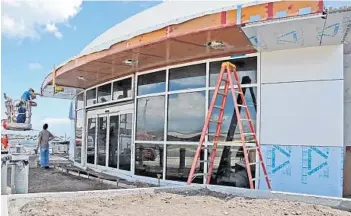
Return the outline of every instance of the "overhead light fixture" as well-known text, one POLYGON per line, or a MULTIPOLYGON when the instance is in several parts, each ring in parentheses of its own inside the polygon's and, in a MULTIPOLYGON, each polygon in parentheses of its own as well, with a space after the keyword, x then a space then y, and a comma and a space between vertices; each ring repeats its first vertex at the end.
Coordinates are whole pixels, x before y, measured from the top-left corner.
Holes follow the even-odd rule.
POLYGON ((213 49, 224 49, 226 47, 224 43, 225 42, 219 41, 211 41, 205 44, 205 46, 206 46, 213 49))
POLYGON ((137 64, 139 62, 136 60, 128 59, 123 62, 124 64, 132 66, 137 64))
POLYGON ((79 76, 78 79, 81 80, 85 81, 86 80, 84 76, 79 76))

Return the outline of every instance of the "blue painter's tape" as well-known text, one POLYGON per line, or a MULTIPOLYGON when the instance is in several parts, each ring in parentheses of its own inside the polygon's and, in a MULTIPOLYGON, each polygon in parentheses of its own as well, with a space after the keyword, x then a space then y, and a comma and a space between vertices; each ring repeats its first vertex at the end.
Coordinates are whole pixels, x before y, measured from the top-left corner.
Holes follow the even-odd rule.
POLYGON ((278 11, 276 14, 276 18, 280 18, 287 17, 287 11, 278 11))
POLYGON ((303 8, 299 9, 299 15, 306 15, 312 13, 312 11, 311 7, 305 7, 307 8, 303 8))
POLYGON ((242 6, 240 5, 238 5, 237 8, 237 25, 240 25, 241 23, 242 10, 242 6))
POLYGON ((256 15, 254 16, 250 16, 250 22, 255 22, 260 21, 260 15, 256 15))

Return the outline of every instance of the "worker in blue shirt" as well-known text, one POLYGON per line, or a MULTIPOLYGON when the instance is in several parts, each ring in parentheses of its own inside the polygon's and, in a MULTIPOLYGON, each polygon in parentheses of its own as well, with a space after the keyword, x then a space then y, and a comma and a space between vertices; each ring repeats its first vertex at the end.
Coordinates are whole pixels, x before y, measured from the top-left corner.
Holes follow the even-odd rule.
POLYGON ((30 89, 24 92, 22 96, 22 100, 27 102, 28 100, 31 106, 37 106, 37 103, 32 100, 35 99, 38 94, 37 95, 31 87, 30 89))

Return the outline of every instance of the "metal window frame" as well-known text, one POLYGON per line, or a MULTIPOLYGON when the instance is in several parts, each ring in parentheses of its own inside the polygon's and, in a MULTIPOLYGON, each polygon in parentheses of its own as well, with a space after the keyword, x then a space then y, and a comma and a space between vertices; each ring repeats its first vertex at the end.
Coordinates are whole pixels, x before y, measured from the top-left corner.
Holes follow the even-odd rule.
MULTIPOLYGON (((166 180, 167 154, 167 145, 173 145, 171 144, 182 145, 187 145, 191 146, 199 144, 197 142, 167 141, 168 123, 168 96, 174 94, 197 92, 205 91, 205 104, 206 102, 205 111, 206 114, 204 119, 205 121, 208 110, 208 105, 210 101, 209 97, 210 91, 215 89, 215 87, 210 87, 210 63, 215 62, 228 60, 235 59, 242 59, 252 57, 257 57, 257 63, 256 78, 257 82, 252 84, 242 85, 243 88, 250 87, 257 87, 257 98, 260 98, 260 76, 261 72, 260 63, 260 53, 250 54, 241 56, 231 57, 215 58, 198 61, 170 66, 141 72, 137 72, 135 75, 135 93, 134 104, 135 108, 134 113, 134 146, 133 150, 135 155, 135 143, 154 145, 152 144, 164 145, 163 171, 162 179, 166 180), (164 117, 164 141, 154 141, 136 140, 135 137, 137 126, 136 118, 137 116, 137 100, 140 98, 154 97, 155 96, 165 96, 164 117), (170 69, 194 65, 200 64, 202 63, 206 63, 206 86, 201 88, 184 89, 180 90, 172 91, 168 91, 169 87, 169 71, 170 69), (164 69, 166 72, 166 80, 165 91, 163 92, 141 95, 137 96, 137 80, 139 76, 155 72, 163 71, 164 69)), ((256 132, 259 138, 260 115, 259 113, 260 107, 260 100, 257 100, 256 127, 256 132)), ((214 144, 208 141, 208 135, 205 138, 205 146, 214 144)), ((207 161, 208 157, 208 151, 206 148, 205 151, 204 160, 207 161)), ((204 165, 204 172, 207 174, 208 165, 207 162, 204 165)), ((134 167, 133 173, 135 174, 135 160, 133 160, 132 163, 134 167)), ((203 178, 204 185, 207 179, 203 178)), ((219 143, 220 146, 225 145, 224 143, 219 143)))
MULTIPOLYGON (((128 100, 133 100, 134 104, 134 107, 132 115, 132 132, 131 155, 131 172, 112 168, 114 171, 122 173, 130 173, 135 174, 135 148, 136 144, 152 144, 164 145, 163 170, 162 180, 166 180, 167 154, 167 145, 184 145, 195 146, 199 144, 197 142, 167 141, 168 123, 168 96, 174 94, 187 93, 205 91, 205 102, 206 104, 205 109, 206 116, 208 112, 208 105, 210 101, 209 96, 210 91, 216 87, 210 87, 210 80, 209 66, 211 62, 224 61, 226 60, 237 59, 252 57, 257 57, 257 71, 256 69, 257 82, 253 84, 244 85, 241 87, 257 87, 257 102, 256 125, 256 130, 258 141, 260 136, 261 104, 261 68, 260 64, 261 62, 260 53, 256 53, 240 56, 217 58, 213 58, 181 64, 164 67, 146 71, 138 72, 132 75, 121 77, 117 79, 103 83, 93 87, 89 88, 84 91, 84 109, 128 100), (165 96, 164 105, 164 141, 154 141, 136 140, 137 118, 137 100, 140 98, 154 97, 155 96, 165 96), (200 64, 205 62, 206 66, 206 86, 201 88, 185 89, 173 91, 168 91, 169 87, 169 71, 170 69, 194 65, 200 64), (96 100, 97 98, 97 88, 108 83, 112 83, 111 88, 111 96, 113 100, 113 83, 117 81, 126 79, 132 77, 132 92, 131 97, 121 100, 104 103, 98 103, 90 106, 86 106, 86 91, 96 88, 96 100), (137 96, 137 89, 138 77, 142 75, 163 71, 164 70, 166 74, 165 88, 164 92, 141 95, 137 96)), ((95 115, 96 122, 95 139, 95 150, 97 150, 97 143, 98 117, 95 115)), ((206 135, 205 140, 205 145, 211 145, 211 142, 208 142, 208 138, 206 135)), ((97 161, 97 151, 95 151, 95 159, 94 164, 96 168, 97 161)), ((207 163, 204 164, 204 172, 207 173, 207 163)), ((87 135, 87 128, 83 130, 86 134, 84 134, 84 139, 87 135)), ((207 149, 205 149, 205 161, 207 158, 207 149)), ((88 121, 88 115, 85 116, 86 125, 88 121)), ((109 168, 108 165, 105 167, 100 167, 104 169, 109 168)), ((86 138, 84 144, 87 149, 86 138)), ((93 164, 87 164, 87 166, 91 166, 93 164)), ((205 184, 205 177, 204 182, 205 184)))

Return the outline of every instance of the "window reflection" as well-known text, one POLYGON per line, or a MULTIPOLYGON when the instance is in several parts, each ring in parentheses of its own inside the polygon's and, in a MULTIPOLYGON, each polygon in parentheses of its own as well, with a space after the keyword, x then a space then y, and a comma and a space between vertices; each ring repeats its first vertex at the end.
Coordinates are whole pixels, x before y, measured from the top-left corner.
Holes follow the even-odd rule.
POLYGON ((100 86, 96 89, 98 89, 97 97, 98 95, 98 103, 102 103, 106 102, 111 101, 111 83, 107 84, 106 84, 102 86, 100 86))
MULTIPOLYGON (((235 64, 236 68, 238 72, 239 78, 241 81, 244 76, 248 76, 250 79, 250 83, 257 83, 257 57, 249 57, 251 58, 229 60, 231 63, 235 64)), ((210 86, 215 86, 217 82, 218 76, 221 69, 221 65, 223 62, 227 62, 228 60, 224 60, 226 61, 211 62, 210 65, 210 79, 209 77, 210 82, 210 86)), ((242 83, 245 84, 250 84, 248 83, 242 83)))
MULTIPOLYGON (((240 141, 240 133, 239 128, 237 125, 237 119, 235 111, 234 103, 233 101, 231 92, 229 91, 226 102, 225 110, 224 111, 223 122, 221 130, 220 141, 240 141)), ((245 95, 245 99, 255 128, 256 126, 256 103, 257 87, 248 87, 242 89, 245 95)), ((216 123, 211 123, 209 127, 209 134, 208 138, 212 142, 216 128, 216 123)), ((245 133, 249 133, 251 132, 248 121, 242 121, 243 128, 245 133)), ((219 109, 213 109, 212 119, 217 121, 219 114, 219 109)), ((238 107, 243 118, 247 118, 245 113, 245 109, 241 107, 238 107)), ((247 142, 253 142, 253 135, 247 135, 246 138, 247 142)), ((217 96, 216 105, 219 106, 221 105, 221 96, 217 96)), ((213 96, 213 91, 210 91, 209 96, 209 102, 210 104, 213 96)), ((237 100, 238 104, 242 104, 241 98, 237 96, 237 100)))
POLYGON ((185 89, 198 88, 205 87, 206 85, 206 64, 197 64, 199 65, 194 65, 177 68, 171 69, 169 71, 169 91, 180 90, 185 89))
POLYGON ((118 152, 117 151, 118 147, 119 133, 119 115, 114 115, 109 117, 110 118, 109 137, 109 159, 108 166, 112 168, 117 168, 117 156, 118 152))
MULTIPOLYGON (((167 154, 166 175, 166 179, 168 180, 183 181, 187 181, 188 177, 194 158, 198 146, 180 145, 175 145, 167 145, 167 154)), ((195 173, 203 173, 203 164, 198 163, 195 173)), ((195 183, 203 183, 203 178, 199 176, 192 181, 195 183)), ((200 160, 203 160, 203 154, 200 155, 200 160)))
POLYGON ((119 169, 130 171, 131 165, 131 156, 132 128, 132 114, 124 114, 120 115, 120 133, 119 154, 119 169))
POLYGON ((80 109, 84 108, 84 93, 80 93, 82 94, 77 95, 77 101, 76 108, 77 110, 80 109))
POLYGON ((128 78, 126 79, 120 80, 113 83, 113 100, 120 100, 125 98, 129 98, 132 97, 132 90, 131 92, 132 86, 132 78, 128 78))
POLYGON ((106 165, 106 144, 107 126, 107 117, 105 116, 103 117, 98 117, 98 121, 97 140, 97 165, 104 166, 106 165))
POLYGON ((96 163, 95 162, 95 145, 96 127, 96 118, 88 118, 87 133, 87 163, 92 164, 96 163))
POLYGON ((161 71, 159 72, 155 72, 143 75, 138 76, 138 89, 137 94, 139 95, 143 95, 147 94, 156 93, 165 92, 166 82, 166 71, 161 71))
POLYGON ((165 96, 156 96, 154 97, 141 98, 137 100, 137 123, 136 136, 136 140, 147 140, 162 141, 164 137, 164 109, 165 101, 164 103, 165 96))
POLYGON ((90 89, 92 90, 88 90, 86 93, 86 106, 88 106, 96 104, 96 89, 90 89))
POLYGON ((204 122, 205 116, 205 91, 200 92, 185 93, 177 94, 173 94, 169 95, 168 106, 168 123, 167 140, 172 141, 199 141, 204 122))
MULTIPOLYGON (((211 184, 215 184, 222 185, 240 187, 245 188, 249 188, 249 184, 242 147, 236 147, 232 146, 230 147, 218 146, 217 148, 215 160, 213 169, 213 173, 211 177, 211 184)), ((256 154, 254 151, 250 151, 249 156, 249 162, 253 164, 256 160, 256 154)), ((255 178, 255 165, 251 165, 251 169, 252 177, 255 178)), ((211 149, 209 153, 210 156, 211 149)))
POLYGON ((152 177, 157 177, 157 174, 160 174, 162 177, 163 169, 163 155, 164 150, 163 145, 151 144, 135 144, 135 174, 138 175, 152 177))
POLYGON ((82 138, 83 120, 84 120, 83 113, 84 115, 83 110, 78 110, 76 113, 76 117, 75 134, 75 143, 74 156, 74 160, 79 163, 81 162, 81 156, 82 138))

